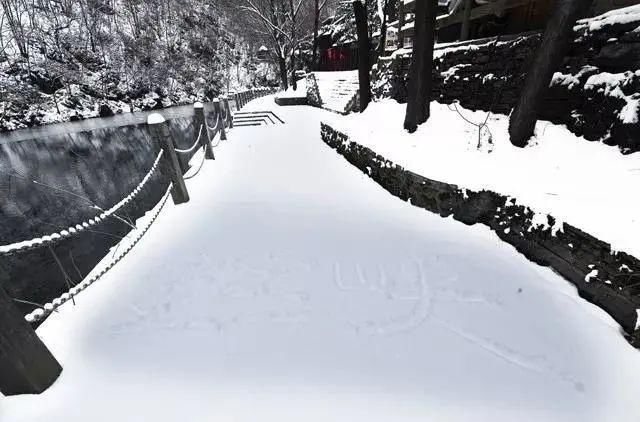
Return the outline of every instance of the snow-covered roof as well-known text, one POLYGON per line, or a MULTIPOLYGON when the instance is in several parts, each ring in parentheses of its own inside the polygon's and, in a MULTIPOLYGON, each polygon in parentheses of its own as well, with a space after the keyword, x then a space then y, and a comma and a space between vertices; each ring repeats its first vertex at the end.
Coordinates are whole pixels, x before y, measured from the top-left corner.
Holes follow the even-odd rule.
POLYGON ((269 49, 265 46, 264 45, 262 46, 257 50, 260 51, 269 51, 269 49))

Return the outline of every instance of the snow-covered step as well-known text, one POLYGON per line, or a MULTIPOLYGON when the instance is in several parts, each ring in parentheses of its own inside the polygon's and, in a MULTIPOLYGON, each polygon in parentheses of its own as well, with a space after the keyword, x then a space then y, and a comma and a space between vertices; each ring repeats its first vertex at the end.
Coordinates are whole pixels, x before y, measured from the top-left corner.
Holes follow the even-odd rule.
POLYGON ((240 112, 236 112, 233 117, 233 123, 234 127, 253 126, 269 125, 284 124, 284 121, 272 111, 248 111, 246 112, 242 111, 240 112))
POLYGON ((314 72, 314 76, 317 83, 319 97, 323 108, 328 109, 343 114, 349 113, 356 103, 356 97, 358 94, 359 87, 357 71, 343 71, 339 72, 314 72))

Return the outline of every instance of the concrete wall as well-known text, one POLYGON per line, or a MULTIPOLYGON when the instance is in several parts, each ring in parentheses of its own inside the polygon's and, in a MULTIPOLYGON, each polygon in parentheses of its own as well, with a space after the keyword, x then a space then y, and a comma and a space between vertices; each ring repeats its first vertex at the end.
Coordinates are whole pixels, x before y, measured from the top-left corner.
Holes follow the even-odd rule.
MULTIPOLYGON (((2 197, 0 204, 0 244, 4 245, 54 233, 98 215, 101 212, 76 195, 84 197, 104 209, 109 209, 129 194, 149 171, 160 149, 151 136, 145 123, 128 126, 113 127, 0 144, 0 193, 2 197), (34 184, 32 179, 55 187, 59 190, 34 184), (22 177, 9 177, 11 173, 22 177)), ((66 278, 56 260, 57 256, 72 283, 77 283, 105 256, 109 249, 130 231, 130 227, 116 218, 110 218, 79 234, 56 244, 52 248, 43 247, 9 256, 0 255, 0 283, 11 297, 40 303, 44 303, 68 290, 66 278)), ((120 215, 135 221, 158 202, 168 185, 168 178, 161 167, 133 202, 124 207, 120 215)), ((168 120, 171 132, 179 148, 188 148, 195 138, 195 129, 191 116, 168 120)), ((20 304, 21 310, 26 313, 32 310, 33 306, 20 304)))
MULTIPOLYGON (((634 101, 640 98, 640 33, 636 28, 640 27, 640 21, 621 20, 616 23, 598 24, 589 29, 589 23, 577 25, 574 31, 574 40, 561 68, 552 83, 540 112, 539 118, 566 125, 573 132, 591 141, 600 141, 619 146, 622 152, 629 153, 640 150, 640 123, 624 121, 621 112, 628 104, 637 108, 634 101)), ((540 41, 540 33, 496 43, 491 39, 477 45, 470 44, 457 48, 436 50, 433 99, 445 103, 457 101, 466 108, 509 114, 517 100, 527 72, 540 41)), ((407 72, 411 58, 399 56, 394 59, 381 60, 373 73, 374 94, 378 97, 389 96, 401 102, 406 102, 407 72)))
MULTIPOLYGON (((560 231, 553 233, 551 229, 532 225, 533 212, 525 206, 515 205, 515 200, 490 191, 472 192, 454 185, 429 179, 406 170, 374 152, 368 148, 351 141, 347 135, 322 123, 321 133, 323 141, 342 155, 345 159, 370 177, 393 195, 416 206, 445 217, 451 217, 467 225, 482 224, 490 228, 502 240, 512 245, 527 258, 541 265, 549 267, 575 285, 583 298, 607 311, 626 331, 625 335, 634 346, 640 348, 640 330, 636 330, 636 309, 640 309, 640 286, 630 274, 640 272, 640 261, 626 253, 613 252, 609 245, 565 223, 560 231), (585 279, 594 270, 598 270, 597 276, 585 279)), ((549 216, 549 226, 553 226, 556 222, 549 216)))

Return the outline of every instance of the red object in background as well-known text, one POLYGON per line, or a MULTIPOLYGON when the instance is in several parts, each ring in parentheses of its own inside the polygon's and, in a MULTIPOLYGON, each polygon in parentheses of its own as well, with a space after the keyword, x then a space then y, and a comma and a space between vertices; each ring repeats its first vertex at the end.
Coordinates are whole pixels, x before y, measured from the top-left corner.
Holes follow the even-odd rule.
POLYGON ((336 71, 353 70, 355 61, 354 59, 355 55, 350 47, 331 47, 321 52, 321 70, 328 71, 336 71))

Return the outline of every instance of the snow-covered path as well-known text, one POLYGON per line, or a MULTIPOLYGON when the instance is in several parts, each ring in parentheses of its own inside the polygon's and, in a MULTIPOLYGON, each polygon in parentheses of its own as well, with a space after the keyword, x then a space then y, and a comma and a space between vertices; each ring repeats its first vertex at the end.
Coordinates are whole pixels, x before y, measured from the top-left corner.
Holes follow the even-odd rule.
POLYGON ((217 149, 217 161, 207 163, 198 177, 187 182, 192 201, 182 206, 168 205, 137 247, 103 279, 79 296, 77 308, 68 302, 37 331, 65 368, 60 380, 42 396, 0 398, 0 421, 94 422, 163 421, 578 421, 640 421, 640 354, 625 342, 612 319, 578 298, 573 287, 549 271, 530 263, 482 227, 471 227, 427 213, 389 195, 319 141, 319 122, 325 111, 303 107, 277 108, 269 96, 251 103, 249 109, 274 109, 286 125, 234 129, 229 140, 217 149))

